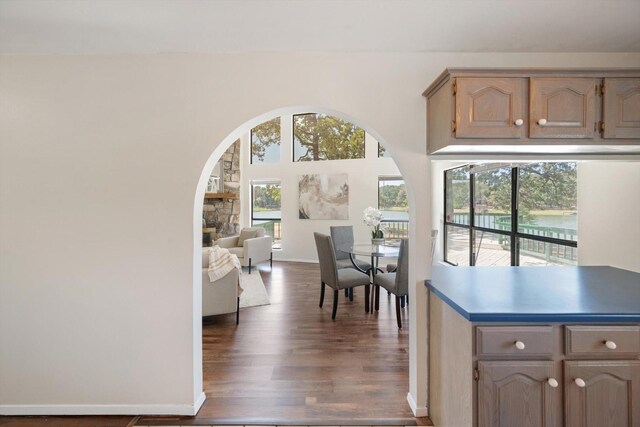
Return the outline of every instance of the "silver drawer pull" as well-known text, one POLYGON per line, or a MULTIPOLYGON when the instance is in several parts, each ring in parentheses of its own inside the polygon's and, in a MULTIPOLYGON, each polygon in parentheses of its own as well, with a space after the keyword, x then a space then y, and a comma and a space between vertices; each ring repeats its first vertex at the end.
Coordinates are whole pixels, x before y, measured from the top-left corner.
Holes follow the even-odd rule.
POLYGON ((586 384, 584 380, 580 378, 576 378, 574 381, 577 386, 581 388, 583 388, 587 385, 586 384))
POLYGON ((550 386, 554 388, 557 388, 558 386, 558 381, 554 378, 549 378, 547 381, 550 386))
POLYGON ((515 347, 519 350, 524 350, 525 348, 525 344, 521 341, 516 341, 515 343, 515 347))
POLYGON ((604 344, 607 348, 611 350, 615 350, 617 347, 616 343, 612 341, 608 340, 604 342, 604 344))

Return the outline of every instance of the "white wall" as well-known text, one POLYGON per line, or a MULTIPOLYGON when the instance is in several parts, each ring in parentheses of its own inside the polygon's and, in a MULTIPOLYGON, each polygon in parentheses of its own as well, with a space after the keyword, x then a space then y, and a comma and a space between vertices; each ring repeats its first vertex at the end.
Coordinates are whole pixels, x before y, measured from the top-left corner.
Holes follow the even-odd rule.
POLYGON ((339 225, 352 225, 354 229, 354 241, 365 242, 371 239, 370 230, 362 221, 362 211, 369 206, 378 207, 378 176, 400 176, 400 172, 391 158, 378 158, 378 143, 371 134, 365 133, 365 159, 307 162, 292 162, 292 115, 281 117, 282 136, 280 162, 250 164, 250 137, 248 133, 241 138, 242 184, 241 190, 242 204, 242 225, 247 226, 251 223, 250 216, 251 196, 250 185, 251 181, 278 180, 281 186, 282 236, 282 250, 272 252, 275 260, 317 262, 317 254, 312 232, 330 233, 330 226, 339 225), (324 173, 328 174, 343 173, 348 174, 349 190, 349 220, 301 220, 298 216, 298 176, 304 174, 324 173))
POLYGON ((640 54, 268 54, 186 55, 1 56, 0 69, 0 413, 193 413, 202 395, 199 250, 203 191, 214 161, 206 158, 222 154, 222 147, 262 121, 286 113, 286 107, 324 107, 344 114, 389 146, 408 187, 411 206, 410 309, 410 396, 420 414, 426 410, 426 298, 422 280, 429 276, 429 232, 431 228, 430 167, 425 151, 425 101, 420 94, 446 66, 500 67, 504 66, 607 67, 640 65, 640 54))
POLYGON ((609 265, 634 271, 640 272, 640 162, 601 162, 579 162, 578 169, 578 220, 579 240, 578 257, 580 265, 609 265))

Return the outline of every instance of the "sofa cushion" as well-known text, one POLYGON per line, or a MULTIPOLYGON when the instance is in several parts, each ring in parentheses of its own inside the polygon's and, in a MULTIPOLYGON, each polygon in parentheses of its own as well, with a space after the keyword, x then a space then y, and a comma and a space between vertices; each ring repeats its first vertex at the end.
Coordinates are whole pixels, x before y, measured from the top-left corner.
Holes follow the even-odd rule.
POLYGON ((230 253, 235 255, 239 258, 243 258, 244 253, 244 249, 241 247, 235 247, 231 248, 228 248, 228 249, 230 253))
POLYGON ((209 256, 212 248, 210 247, 203 247, 202 250, 202 268, 208 268, 209 266, 209 256))
POLYGON ((245 240, 258 237, 258 230, 254 229, 246 228, 247 229, 242 229, 240 234, 238 238, 238 246, 244 246, 244 242, 245 240))

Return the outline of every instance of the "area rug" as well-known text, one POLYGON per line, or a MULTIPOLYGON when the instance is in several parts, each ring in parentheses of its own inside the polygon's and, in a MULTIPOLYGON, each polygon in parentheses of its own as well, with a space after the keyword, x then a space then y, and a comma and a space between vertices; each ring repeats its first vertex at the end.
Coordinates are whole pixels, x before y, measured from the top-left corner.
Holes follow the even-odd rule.
POLYGON ((251 274, 243 270, 240 276, 240 284, 243 289, 243 291, 240 297, 240 302, 239 304, 240 308, 256 306, 269 305, 270 301, 266 289, 259 272, 254 270, 251 274))

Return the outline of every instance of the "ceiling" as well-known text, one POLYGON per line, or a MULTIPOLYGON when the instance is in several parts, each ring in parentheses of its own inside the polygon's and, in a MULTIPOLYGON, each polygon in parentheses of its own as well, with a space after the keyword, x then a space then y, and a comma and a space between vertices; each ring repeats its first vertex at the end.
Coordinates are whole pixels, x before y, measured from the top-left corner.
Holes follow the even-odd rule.
POLYGON ((237 52, 640 52, 640 0, 301 0, 55 0, 0 0, 0 53, 17 54, 91 54, 114 53, 203 52, 229 53, 237 52))

